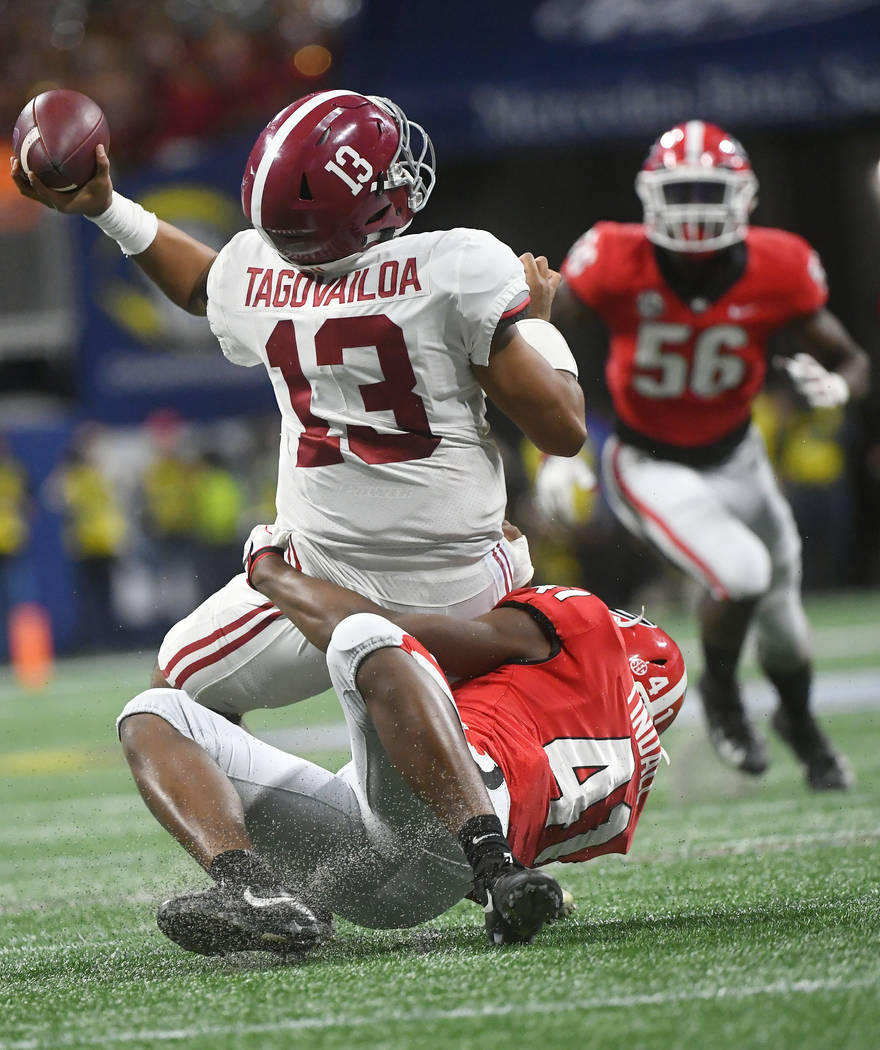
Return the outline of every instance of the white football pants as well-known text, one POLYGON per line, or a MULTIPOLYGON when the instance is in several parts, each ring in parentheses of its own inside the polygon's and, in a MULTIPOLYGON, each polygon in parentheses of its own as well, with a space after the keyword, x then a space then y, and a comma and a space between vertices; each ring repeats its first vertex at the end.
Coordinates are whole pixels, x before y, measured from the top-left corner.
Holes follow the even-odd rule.
POLYGON ((717 466, 695 468, 659 458, 610 436, 602 451, 603 488, 612 511, 629 532, 645 541, 719 600, 760 599, 755 618, 759 655, 764 666, 797 666, 810 658, 809 628, 800 598, 801 542, 791 509, 780 491, 759 432, 753 428, 731 456, 717 466))
MULTIPOLYGON (((284 706, 314 696, 331 686, 325 655, 313 646, 270 601, 250 587, 241 573, 169 630, 159 649, 158 664, 168 682, 208 708, 228 714, 242 714, 255 708, 284 706)), ((393 610, 444 614, 467 619, 486 613, 509 592, 532 578, 526 538, 522 537, 512 544, 503 538, 477 562, 441 573, 369 573, 330 560, 317 547, 295 537, 295 564, 308 574, 343 585, 393 610)))
MULTIPOLYGON (((339 623, 326 657, 331 679, 342 704, 350 736, 352 760, 336 774, 266 743, 191 700, 183 691, 165 688, 145 690, 126 705, 117 722, 137 713, 156 714, 205 750, 230 779, 243 802, 247 825, 255 848, 284 880, 346 919, 363 926, 389 928, 414 925, 438 915, 463 898, 472 887, 473 874, 457 842, 405 784, 382 747, 355 682, 357 668, 366 655, 381 647, 399 646, 404 633, 384 618, 360 613, 339 623)), ((509 795, 504 782, 489 794, 505 828, 509 812, 509 795)), ((419 652, 410 654, 424 673, 429 674, 453 702, 446 680, 419 652)), ((496 770, 490 756, 473 754, 483 769, 496 770)))

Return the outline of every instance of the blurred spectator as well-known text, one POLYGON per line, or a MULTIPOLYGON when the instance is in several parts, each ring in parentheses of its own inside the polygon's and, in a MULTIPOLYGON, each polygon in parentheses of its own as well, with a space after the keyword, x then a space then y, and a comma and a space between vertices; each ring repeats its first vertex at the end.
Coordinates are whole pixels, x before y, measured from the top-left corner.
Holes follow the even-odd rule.
POLYGON ((190 0, 184 3, 145 4, 131 0, 116 0, 112 3, 35 0, 26 3, 0 2, 4 30, 0 38, 0 61, 5 72, 0 87, 0 112, 4 126, 10 131, 20 110, 33 95, 53 87, 73 88, 93 97, 106 112, 111 131, 114 163, 117 167, 140 163, 161 151, 171 163, 181 151, 191 152, 201 141, 240 129, 261 127, 273 113, 307 92, 320 88, 342 43, 349 20, 360 5, 354 0, 336 4, 338 18, 327 20, 321 3, 304 0, 257 0, 219 5, 208 0, 190 0), (324 60, 302 61, 316 48, 324 60))
POLYGON ((267 414, 252 421, 253 448, 242 471, 246 479, 247 489, 247 504, 242 515, 249 528, 258 523, 272 523, 276 517, 276 506, 275 502, 277 482, 278 460, 279 424, 275 414, 267 414))
POLYGON ((198 582, 200 601, 217 591, 239 570, 243 539, 239 526, 244 500, 243 491, 234 474, 226 468, 216 453, 208 451, 196 468, 192 490, 193 532, 195 543, 195 570, 198 582))
POLYGON ((126 539, 127 529, 125 515, 114 490, 102 467, 96 450, 101 429, 93 424, 84 424, 74 435, 66 456, 44 483, 43 494, 48 507, 63 517, 63 542, 75 569, 75 593, 79 631, 78 647, 91 652, 111 648, 118 640, 118 624, 113 597, 113 571, 126 539))
POLYGON ((194 569, 194 512, 193 487, 196 471, 196 460, 191 438, 179 416, 170 411, 159 411, 151 415, 147 422, 147 432, 155 455, 141 478, 141 524, 150 549, 149 561, 157 582, 154 604, 157 624, 164 625, 174 622, 191 609, 197 594, 194 569))
POLYGON ((8 630, 9 612, 14 605, 26 599, 25 568, 24 555, 28 545, 33 507, 26 470, 23 465, 12 453, 4 436, 0 433, 0 622, 2 626, 2 637, 0 641, 0 656, 5 659, 8 653, 8 630))

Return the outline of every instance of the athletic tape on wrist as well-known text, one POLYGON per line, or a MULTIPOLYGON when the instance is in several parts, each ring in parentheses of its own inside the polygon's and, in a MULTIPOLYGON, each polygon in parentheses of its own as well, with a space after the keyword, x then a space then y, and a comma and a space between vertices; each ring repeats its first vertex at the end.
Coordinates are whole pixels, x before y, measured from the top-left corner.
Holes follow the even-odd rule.
POLYGON ((284 549, 273 546, 266 546, 248 555, 246 570, 246 576, 248 584, 254 589, 256 589, 252 582, 252 573, 258 561, 267 556, 273 554, 283 558, 285 553, 284 549))
POLYGON ((104 212, 95 217, 86 216, 107 235, 118 243, 124 255, 128 256, 140 254, 147 249, 156 237, 158 226, 158 218, 154 213, 146 211, 141 205, 113 191, 111 204, 104 212))
POLYGON ((578 377, 577 364, 563 335, 552 323, 539 318, 528 318, 517 322, 517 326, 524 339, 555 369, 567 371, 578 377))

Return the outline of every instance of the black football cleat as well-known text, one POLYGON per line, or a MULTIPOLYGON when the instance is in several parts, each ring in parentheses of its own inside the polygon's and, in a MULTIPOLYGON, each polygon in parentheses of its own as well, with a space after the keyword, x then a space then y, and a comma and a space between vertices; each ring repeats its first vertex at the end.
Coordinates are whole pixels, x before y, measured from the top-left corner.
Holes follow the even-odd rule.
POLYGON ((480 880, 484 905, 486 929, 490 944, 497 946, 515 943, 532 943, 543 926, 561 917, 563 913, 563 892, 557 881, 547 873, 538 870, 525 868, 516 861, 511 861, 480 880))
POLYGON ((743 772, 759 776, 767 769, 769 761, 766 745, 755 731, 746 714, 738 687, 719 687, 704 673, 698 687, 704 710, 710 739, 716 751, 724 761, 743 772))
POLYGON ((805 712, 795 723, 781 706, 774 713, 771 720, 772 728, 792 750, 804 766, 808 786, 815 791, 846 790, 853 786, 854 778, 846 759, 834 749, 809 712, 805 712))
POLYGON ((328 939, 332 933, 332 918, 328 913, 305 904, 287 889, 278 886, 255 889, 249 886, 233 889, 221 884, 201 893, 185 895, 165 901, 158 909, 157 924, 163 933, 186 950, 206 955, 221 955, 244 951, 269 951, 282 954, 301 953, 313 949, 328 939))

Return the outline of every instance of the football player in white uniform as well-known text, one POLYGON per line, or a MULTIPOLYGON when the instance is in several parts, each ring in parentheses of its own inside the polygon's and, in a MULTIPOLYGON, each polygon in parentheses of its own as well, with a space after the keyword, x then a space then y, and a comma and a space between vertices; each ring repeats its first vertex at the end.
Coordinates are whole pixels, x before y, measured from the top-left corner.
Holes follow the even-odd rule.
MULTIPOLYGON (((282 417, 276 524, 292 533, 287 555, 291 565, 359 591, 387 606, 471 616, 485 612, 518 583, 517 552, 502 535, 505 487, 501 461, 485 420, 485 394, 545 453, 574 456, 585 439, 584 404, 573 357, 558 331, 546 319, 558 279, 542 258, 518 257, 489 233, 468 229, 400 236, 427 202, 434 183, 434 153, 428 135, 388 100, 336 89, 304 97, 280 112, 260 135, 245 166, 241 201, 253 228, 237 235, 218 253, 113 191, 106 152, 98 146, 96 175, 78 192, 59 195, 13 165, 13 178, 22 194, 94 220, 173 301, 194 314, 206 314, 225 355, 238 365, 267 367, 282 417)), ((234 718, 255 707, 278 706, 309 697, 330 686, 325 659, 272 604, 253 592, 240 574, 171 630, 163 641, 153 685, 179 687, 202 704, 234 718)))
POLYGON ((248 580, 294 620, 326 657, 348 724, 352 761, 336 774, 271 746, 194 702, 180 689, 147 689, 124 706, 117 728, 137 786, 154 816, 216 880, 211 890, 174 897, 160 906, 157 922, 165 934, 189 950, 212 955, 248 949, 276 951, 312 948, 329 934, 331 912, 366 927, 412 926, 439 914, 467 895, 484 904, 490 944, 529 941, 562 911, 563 894, 555 879, 539 867, 552 861, 583 862, 608 852, 627 852, 664 753, 658 736, 679 711, 688 682, 683 657, 673 640, 650 621, 611 610, 596 596, 582 589, 550 586, 518 589, 477 620, 390 612, 350 590, 302 574, 283 562, 287 535, 274 527, 256 526, 245 548, 248 580), (586 767, 597 771, 585 781, 575 774, 586 767), (459 677, 451 688, 443 673, 459 677))

